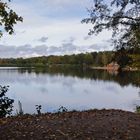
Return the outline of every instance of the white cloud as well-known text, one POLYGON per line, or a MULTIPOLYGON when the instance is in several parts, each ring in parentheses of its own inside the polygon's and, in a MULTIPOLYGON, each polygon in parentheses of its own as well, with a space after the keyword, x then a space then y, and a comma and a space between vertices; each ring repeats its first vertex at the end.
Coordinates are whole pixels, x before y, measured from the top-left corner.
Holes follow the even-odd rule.
MULTIPOLYGON (((93 26, 85 24, 81 24, 81 20, 85 17, 84 12, 87 14, 85 8, 89 3, 85 0, 77 0, 73 1, 67 0, 35 0, 37 1, 32 0, 26 1, 16 0, 11 3, 11 6, 24 18, 24 22, 19 24, 15 26, 15 35, 10 36, 6 34, 1 39, 1 46, 7 46, 6 49, 8 52, 8 56, 3 50, 3 54, 0 52, 0 57, 6 56, 15 57, 19 57, 19 54, 23 56, 42 55, 46 54, 46 48, 48 49, 49 53, 54 52, 59 54, 64 53, 80 52, 93 50, 95 48, 91 49, 91 46, 98 46, 99 48, 94 50, 98 50, 103 49, 103 43, 105 47, 108 43, 104 40, 109 40, 111 36, 111 33, 106 31, 102 33, 98 36, 94 36, 88 37, 87 36, 89 30, 93 26), (63 12, 54 11, 55 7, 63 7, 63 12), (15 46, 12 51, 11 46, 15 46), (30 48, 28 45, 28 48, 26 44, 30 44, 30 48), (47 41, 46 34, 49 38, 47 41), (19 50, 23 50, 20 53, 19 50), (65 11, 66 13, 68 15, 65 15, 65 11), (102 46, 101 49, 99 46, 102 46), (71 45, 71 49, 69 49, 70 47, 71 45), (42 42, 44 45, 43 47, 42 42), (12 52, 15 51, 16 53, 12 52), (78 50, 77 48, 78 45, 78 50), (18 49, 18 54, 17 52, 18 49)), ((110 48, 110 46, 107 47, 110 48)))
POLYGON ((37 40, 40 42, 45 43, 48 39, 48 37, 44 36, 39 39, 37 40))
POLYGON ((21 57, 30 57, 41 56, 56 55, 73 54, 89 52, 97 51, 108 50, 109 48, 107 44, 106 45, 104 44, 97 45, 95 44, 89 45, 83 46, 85 45, 77 45, 71 40, 68 41, 70 42, 64 42, 59 46, 55 46, 39 45, 33 46, 28 44, 20 46, 1 45, 0 46, 0 57, 3 58, 7 58, 16 57, 14 58, 21 57))
POLYGON ((62 41, 67 40, 72 37, 74 38, 73 42, 74 42, 78 45, 85 45, 97 44, 101 42, 103 40, 108 40, 111 36, 111 34, 106 31, 102 33, 98 36, 92 36, 87 40, 84 39, 84 35, 85 37, 88 33, 88 29, 90 28, 90 25, 82 24, 80 23, 80 19, 66 20, 68 21, 52 20, 50 19, 52 23, 53 24, 45 24, 39 27, 35 25, 29 28, 25 28, 23 29, 19 27, 17 29, 17 34, 13 36, 4 36, 1 41, 5 43, 5 41, 7 46, 8 45, 22 45, 27 44, 38 45, 41 43, 39 42, 33 41, 36 40, 40 39, 40 36, 46 36, 46 33, 49 38, 50 39, 46 42, 47 44, 47 45, 51 46, 56 45, 54 46, 59 46, 64 42, 62 41), (19 32, 23 31, 21 30, 25 30, 24 33, 20 34, 19 32), (6 40, 7 40, 9 41, 6 42, 6 40))

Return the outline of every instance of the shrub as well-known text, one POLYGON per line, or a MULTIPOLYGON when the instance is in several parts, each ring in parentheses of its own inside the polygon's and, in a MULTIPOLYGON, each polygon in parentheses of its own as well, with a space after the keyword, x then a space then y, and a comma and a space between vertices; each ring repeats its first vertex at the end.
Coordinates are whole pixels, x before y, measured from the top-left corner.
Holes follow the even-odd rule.
POLYGON ((8 96, 7 98, 5 94, 8 90, 9 86, 1 86, 0 84, 0 118, 6 117, 6 115, 11 115, 12 110, 14 101, 13 99, 9 99, 8 96))

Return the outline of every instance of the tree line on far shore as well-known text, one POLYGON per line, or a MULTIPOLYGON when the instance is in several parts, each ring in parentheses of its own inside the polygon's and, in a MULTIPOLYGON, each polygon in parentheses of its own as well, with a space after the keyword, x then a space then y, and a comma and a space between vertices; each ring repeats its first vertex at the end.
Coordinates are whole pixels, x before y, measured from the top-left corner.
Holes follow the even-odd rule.
POLYGON ((28 58, 1 58, 0 61, 0 66, 7 66, 30 67, 35 67, 53 65, 68 65, 66 64, 72 65, 91 66, 105 66, 113 61, 117 62, 119 65, 123 67, 127 65, 140 68, 138 67, 140 67, 139 61, 140 63, 140 49, 134 50, 136 49, 131 49, 127 50, 123 48, 122 48, 118 51, 110 51, 96 52, 84 53, 68 55, 58 56, 50 55, 52 56, 44 56, 28 58))

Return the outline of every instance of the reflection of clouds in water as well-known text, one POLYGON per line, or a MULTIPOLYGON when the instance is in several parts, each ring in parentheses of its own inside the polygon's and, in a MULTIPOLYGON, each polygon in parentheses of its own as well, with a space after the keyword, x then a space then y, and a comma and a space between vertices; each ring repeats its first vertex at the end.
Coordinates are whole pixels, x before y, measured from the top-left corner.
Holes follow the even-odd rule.
POLYGON ((62 83, 63 87, 67 90, 68 88, 71 93, 74 91, 74 86, 76 83, 75 79, 71 77, 66 78, 68 79, 64 78, 66 79, 62 81, 62 83))
POLYGON ((41 93, 46 94, 48 93, 47 87, 40 87, 40 89, 41 93))
MULTIPOLYGON (((114 94, 119 94, 119 92, 117 88, 115 87, 113 86, 115 85, 109 85, 105 87, 103 87, 103 91, 106 90, 109 92, 111 92, 112 94, 116 93, 114 94)), ((111 84, 111 83, 110 82, 110 84, 111 84)))
POLYGON ((67 78, 66 80, 62 81, 63 86, 69 87, 73 87, 73 86, 76 82, 75 83, 75 79, 71 78, 67 78))
POLYGON ((140 107, 140 99, 135 99, 137 100, 134 100, 133 104, 134 106, 139 105, 140 107))
POLYGON ((84 89, 84 93, 87 94, 89 94, 89 91, 86 89, 84 89))
POLYGON ((80 110, 82 109, 99 108, 97 109, 104 108, 112 108, 129 110, 133 110, 133 104, 132 106, 133 101, 134 101, 139 98, 138 93, 139 89, 135 88, 131 85, 127 86, 123 88, 118 84, 114 82, 111 81, 93 80, 86 78, 80 79, 82 78, 61 75, 57 74, 55 75, 51 75, 47 73, 43 74, 40 73, 36 75, 36 73, 19 73, 15 70, 9 71, 3 70, 5 71, 0 71, 0 81, 1 83, 5 83, 10 85, 10 90, 8 93, 9 97, 14 98, 15 100, 15 106, 17 106, 16 104, 19 100, 22 102, 24 111, 27 112, 35 112, 35 105, 37 104, 41 104, 44 110, 44 112, 49 111, 53 111, 58 109, 60 105, 67 107, 69 109, 76 109, 80 110))

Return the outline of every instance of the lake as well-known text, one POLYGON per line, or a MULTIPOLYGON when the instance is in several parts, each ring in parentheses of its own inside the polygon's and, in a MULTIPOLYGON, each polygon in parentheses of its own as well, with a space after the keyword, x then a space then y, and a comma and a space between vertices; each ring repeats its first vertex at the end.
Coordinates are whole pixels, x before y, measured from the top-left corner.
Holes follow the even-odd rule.
POLYGON ((32 69, 26 68, 8 68, 0 68, 0 83, 3 87, 3 85, 10 85, 8 93, 7 91, 7 96, 15 100, 14 105, 14 114, 16 109, 18 109, 18 101, 22 102, 24 113, 32 113, 30 114, 36 113, 35 105, 42 105, 42 109, 41 112, 56 112, 60 106, 64 106, 69 110, 76 110, 99 109, 104 109, 102 108, 111 109, 120 109, 130 111, 135 111, 136 105, 140 105, 140 72, 126 72, 117 74, 101 70, 88 70, 76 67, 56 67, 32 69))

